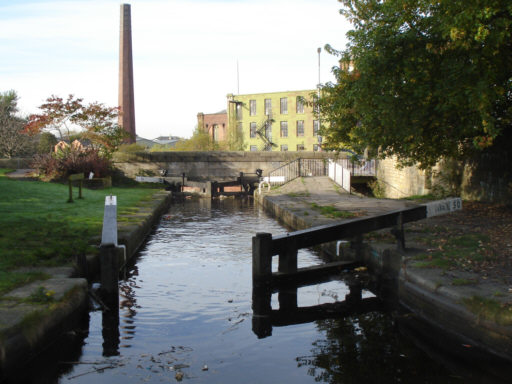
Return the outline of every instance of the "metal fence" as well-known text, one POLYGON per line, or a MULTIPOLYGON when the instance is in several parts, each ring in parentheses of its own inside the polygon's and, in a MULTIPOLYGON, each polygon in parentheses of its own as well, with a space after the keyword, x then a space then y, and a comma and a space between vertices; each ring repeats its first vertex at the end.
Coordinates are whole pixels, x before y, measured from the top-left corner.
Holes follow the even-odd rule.
POLYGON ((299 177, 316 176, 329 176, 329 164, 335 164, 337 168, 342 168, 349 171, 351 176, 375 176, 376 172, 376 164, 375 160, 363 160, 354 162, 349 159, 328 160, 326 159, 307 159, 299 158, 276 169, 269 172, 269 175, 263 179, 273 185, 282 185, 299 177))
POLYGON ((353 161, 347 158, 342 159, 333 160, 333 162, 342 167, 349 170, 352 176, 376 176, 376 163, 375 159, 353 161))
POLYGON ((269 172, 269 176, 264 180, 275 185, 281 185, 286 183, 299 177, 314 176, 323 176, 327 175, 327 161, 324 159, 307 159, 299 158, 276 169, 269 172))

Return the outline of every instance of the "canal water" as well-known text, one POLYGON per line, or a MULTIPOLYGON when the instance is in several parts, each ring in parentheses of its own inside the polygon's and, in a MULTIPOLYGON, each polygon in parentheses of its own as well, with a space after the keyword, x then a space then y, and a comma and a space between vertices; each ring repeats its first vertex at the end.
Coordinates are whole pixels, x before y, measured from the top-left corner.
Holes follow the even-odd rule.
MULTIPOLYGON (((118 319, 105 318, 100 310, 89 312, 83 336, 72 353, 59 358, 56 383, 173 383, 179 381, 194 383, 456 383, 466 382, 417 347, 399 331, 394 316, 382 311, 273 328, 271 336, 259 339, 252 330, 251 239, 257 232, 283 233, 287 230, 255 206, 251 199, 229 199, 221 201, 187 201, 173 205, 145 246, 120 285, 120 306, 118 319)), ((349 291, 341 280, 298 289, 298 306, 310 306, 342 300, 349 291)), ((319 256, 312 251, 304 250, 299 252, 299 267, 319 263, 319 256)), ((275 293, 271 300, 273 309, 280 306, 275 293)), ((371 292, 363 291, 363 298, 372 296, 371 292)))

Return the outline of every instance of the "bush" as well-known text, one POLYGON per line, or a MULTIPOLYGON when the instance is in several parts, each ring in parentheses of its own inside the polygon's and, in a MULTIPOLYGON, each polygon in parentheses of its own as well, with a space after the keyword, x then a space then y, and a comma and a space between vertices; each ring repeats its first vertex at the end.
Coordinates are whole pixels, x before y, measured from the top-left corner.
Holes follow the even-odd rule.
POLYGON ((80 173, 88 174, 93 171, 95 177, 105 177, 109 175, 111 169, 109 160, 100 156, 98 150, 92 149, 78 149, 69 147, 50 154, 36 155, 33 162, 32 167, 38 170, 40 175, 44 176, 46 180, 64 179, 71 174, 80 173))
POLYGON ((139 144, 133 143, 131 144, 124 144, 120 146, 119 145, 118 152, 130 153, 145 152, 147 148, 139 144))

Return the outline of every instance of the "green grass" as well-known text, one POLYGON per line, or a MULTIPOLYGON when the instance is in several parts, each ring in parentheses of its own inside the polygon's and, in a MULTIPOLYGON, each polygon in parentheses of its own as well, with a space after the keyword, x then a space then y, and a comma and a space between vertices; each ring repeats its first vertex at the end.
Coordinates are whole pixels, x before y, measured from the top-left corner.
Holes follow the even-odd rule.
POLYGON ((0 272, 0 294, 34 279, 33 274, 13 273, 14 269, 25 266, 53 266, 70 264, 76 255, 95 252, 91 239, 101 234, 105 196, 112 194, 117 197, 119 215, 132 214, 136 212, 136 206, 150 199, 155 191, 148 188, 110 188, 102 190, 82 189, 84 199, 77 199, 78 189, 74 188, 74 203, 68 203, 68 185, 35 181, 21 181, 8 179, 5 174, 8 170, 0 169, 0 272))
POLYGON ((0 271, 0 293, 8 291, 15 287, 23 285, 39 280, 47 280, 50 276, 46 274, 38 272, 18 272, 0 271))
POLYGON ((455 286, 464 286, 477 284, 477 281, 474 279, 456 278, 454 279, 453 279, 451 284, 455 286))
POLYGON ((331 205, 329 206, 321 206, 315 203, 312 203, 311 206, 313 209, 318 211, 324 216, 337 219, 338 218, 352 218, 356 216, 354 213, 347 211, 342 211, 331 205))
POLYGON ((422 202, 429 201, 433 201, 438 199, 437 197, 431 194, 427 194, 423 195, 414 195, 407 197, 404 198, 404 200, 410 200, 422 202))
MULTIPOLYGON (((481 234, 470 233, 465 235, 447 237, 442 244, 442 248, 437 248, 429 254, 424 253, 416 256, 413 258, 418 261, 414 266, 424 268, 439 268, 446 269, 456 267, 467 269, 472 262, 479 262, 485 259, 483 252, 484 245, 490 241, 488 237, 481 234)), ((439 238, 422 238, 421 242, 430 246, 440 243, 439 238)))
POLYGON ((508 326, 512 325, 512 305, 509 303, 504 303, 493 299, 489 299, 478 296, 473 296, 473 297, 463 300, 463 302, 469 311, 473 312, 481 318, 493 321, 501 325, 508 326))
POLYGON ((287 196, 292 197, 309 197, 310 195, 310 193, 308 192, 291 192, 287 194, 287 196))

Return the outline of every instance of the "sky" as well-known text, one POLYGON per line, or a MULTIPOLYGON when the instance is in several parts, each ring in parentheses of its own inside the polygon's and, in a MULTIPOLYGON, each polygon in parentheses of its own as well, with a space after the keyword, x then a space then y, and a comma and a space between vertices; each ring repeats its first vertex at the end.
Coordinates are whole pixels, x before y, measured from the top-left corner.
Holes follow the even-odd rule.
MULTIPOLYGON (((335 81, 331 70, 338 60, 323 49, 326 43, 339 50, 346 46, 345 34, 351 27, 339 12, 340 6, 337 0, 131 0, 131 7, 136 129, 138 135, 149 139, 167 135, 190 137, 197 123, 197 112, 214 113, 226 108, 226 95, 314 89, 319 81, 317 48, 321 47, 320 62, 320 83, 335 81)), ((118 106, 120 1, 102 0, 0 0, 0 93, 12 89, 18 93, 20 112, 25 115, 39 112, 38 107, 51 95, 66 97, 71 93, 88 103, 97 101, 108 106, 118 106)))

